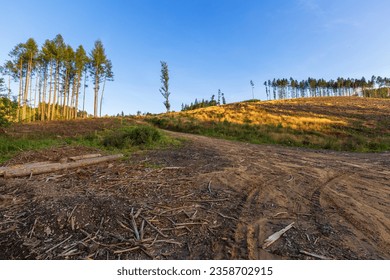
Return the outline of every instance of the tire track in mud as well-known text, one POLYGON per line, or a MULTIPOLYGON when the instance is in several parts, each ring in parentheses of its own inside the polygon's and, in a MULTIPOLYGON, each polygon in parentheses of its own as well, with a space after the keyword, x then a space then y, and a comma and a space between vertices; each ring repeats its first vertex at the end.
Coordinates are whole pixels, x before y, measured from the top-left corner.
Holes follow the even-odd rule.
POLYGON ((338 174, 340 175, 333 176, 329 179, 322 185, 319 187, 317 187, 311 196, 311 200, 312 204, 311 213, 315 222, 317 228, 323 235, 328 236, 334 232, 333 228, 332 227, 327 221, 327 217, 326 213, 321 205, 321 196, 322 190, 326 188, 327 186, 335 181, 340 179, 346 175, 342 174, 338 174))
POLYGON ((277 259, 292 258, 297 259, 308 258, 299 253, 300 249, 337 259, 362 259, 383 258, 389 255, 389 244, 387 231, 390 227, 390 219, 385 206, 389 204, 390 192, 386 192, 387 180, 384 175, 390 164, 386 154, 360 154, 319 151, 271 146, 260 146, 192 135, 187 137, 200 145, 219 152, 221 162, 228 159, 229 164, 217 172, 210 171, 207 175, 214 174, 213 180, 220 182, 221 189, 230 190, 232 200, 227 202, 217 211, 236 218, 225 222, 228 230, 224 231, 224 242, 215 241, 216 252, 221 259, 277 259), (295 225, 267 250, 262 250, 262 244, 268 236, 283 228, 294 221, 295 225), (376 230, 370 231, 370 222, 376 230), (359 193, 363 194, 365 198, 359 198, 359 193), (360 229, 362 221, 365 229, 360 229))
MULTIPOLYGON (((253 186, 247 195, 245 200, 239 206, 240 211, 239 218, 239 222, 235 225, 234 236, 235 243, 233 249, 232 247, 231 259, 258 259, 258 252, 261 247, 259 243, 260 228, 264 222, 265 218, 258 216, 262 213, 256 213, 257 207, 259 199, 261 187, 257 186, 253 186), (255 211, 256 215, 256 220, 252 220, 251 223, 248 223, 246 217, 254 214, 255 211)), ((267 182, 262 184, 262 188, 266 188, 265 185, 267 182)), ((265 192, 265 189, 261 190, 265 192)))

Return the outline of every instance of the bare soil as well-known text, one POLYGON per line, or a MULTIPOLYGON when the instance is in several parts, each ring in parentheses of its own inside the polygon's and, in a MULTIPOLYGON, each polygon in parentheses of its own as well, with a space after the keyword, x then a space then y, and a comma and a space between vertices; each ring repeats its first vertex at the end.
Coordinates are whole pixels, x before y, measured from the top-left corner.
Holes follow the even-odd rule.
MULTIPOLYGON (((185 134, 170 133, 175 136, 187 139, 182 147, 137 153, 128 159, 60 172, 13 179, 0 179, 0 259, 313 259, 306 252, 331 259, 390 259, 390 153, 356 154, 248 144, 185 134), (280 239, 266 249, 262 248, 265 238, 292 223, 296 222, 280 239)), ((4 165, 51 160, 97 152, 94 148, 66 146, 39 151, 21 153, 4 165)))

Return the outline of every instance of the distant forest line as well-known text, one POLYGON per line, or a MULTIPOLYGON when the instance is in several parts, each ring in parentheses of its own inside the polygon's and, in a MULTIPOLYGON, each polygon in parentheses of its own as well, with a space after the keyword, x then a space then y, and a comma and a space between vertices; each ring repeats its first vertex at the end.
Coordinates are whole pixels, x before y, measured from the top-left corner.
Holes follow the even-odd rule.
POLYGON ((390 98, 390 78, 378 76, 372 76, 370 80, 363 77, 359 79, 345 78, 340 77, 335 80, 330 80, 310 78, 299 81, 292 78, 276 79, 265 81, 263 84, 265 87, 267 99, 278 99, 297 98, 312 97, 335 96, 353 96, 351 95, 359 96, 381 98, 390 98))
MULTIPOLYGON (((340 77, 335 80, 328 80, 311 78, 299 81, 292 78, 288 79, 275 79, 266 81, 262 84, 265 86, 267 100, 287 99, 292 98, 319 97, 342 96, 359 96, 377 98, 390 98, 390 78, 378 76, 372 76, 370 80, 363 77, 361 79, 341 78, 340 77)), ((224 104, 226 104, 224 93, 218 90, 218 98, 216 101, 213 94, 210 100, 201 99, 197 99, 189 104, 182 104, 181 111, 186 111, 191 110, 224 104)), ((255 85, 252 80, 250 83, 252 87, 252 95, 255 85)))

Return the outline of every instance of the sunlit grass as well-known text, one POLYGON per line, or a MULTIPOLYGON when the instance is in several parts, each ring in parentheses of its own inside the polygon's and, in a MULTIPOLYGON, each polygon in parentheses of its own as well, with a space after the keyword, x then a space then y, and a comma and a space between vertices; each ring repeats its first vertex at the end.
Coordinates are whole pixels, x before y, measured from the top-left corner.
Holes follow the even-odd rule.
POLYGON ((178 131, 194 133, 254 143, 265 143, 291 146, 363 152, 390 150, 390 100, 376 99, 367 99, 355 97, 331 97, 327 98, 311 98, 262 102, 257 101, 251 102, 234 103, 222 106, 215 106, 189 111, 165 114, 147 119, 159 127, 178 131))

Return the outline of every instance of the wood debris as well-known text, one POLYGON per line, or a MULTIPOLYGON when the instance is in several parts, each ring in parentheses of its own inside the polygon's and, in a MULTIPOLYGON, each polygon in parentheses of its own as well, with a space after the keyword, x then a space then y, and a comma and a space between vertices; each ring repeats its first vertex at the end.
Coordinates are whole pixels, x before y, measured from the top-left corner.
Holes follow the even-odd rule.
POLYGON ((262 247, 264 249, 268 248, 271 245, 276 241, 286 232, 290 229, 291 229, 294 223, 293 221, 292 223, 287 226, 281 230, 277 232, 276 232, 267 238, 264 242, 265 242, 262 247))
POLYGON ((304 250, 303 250, 298 251, 302 254, 304 254, 318 259, 325 260, 330 260, 330 258, 320 255, 313 253, 308 252, 304 250))

